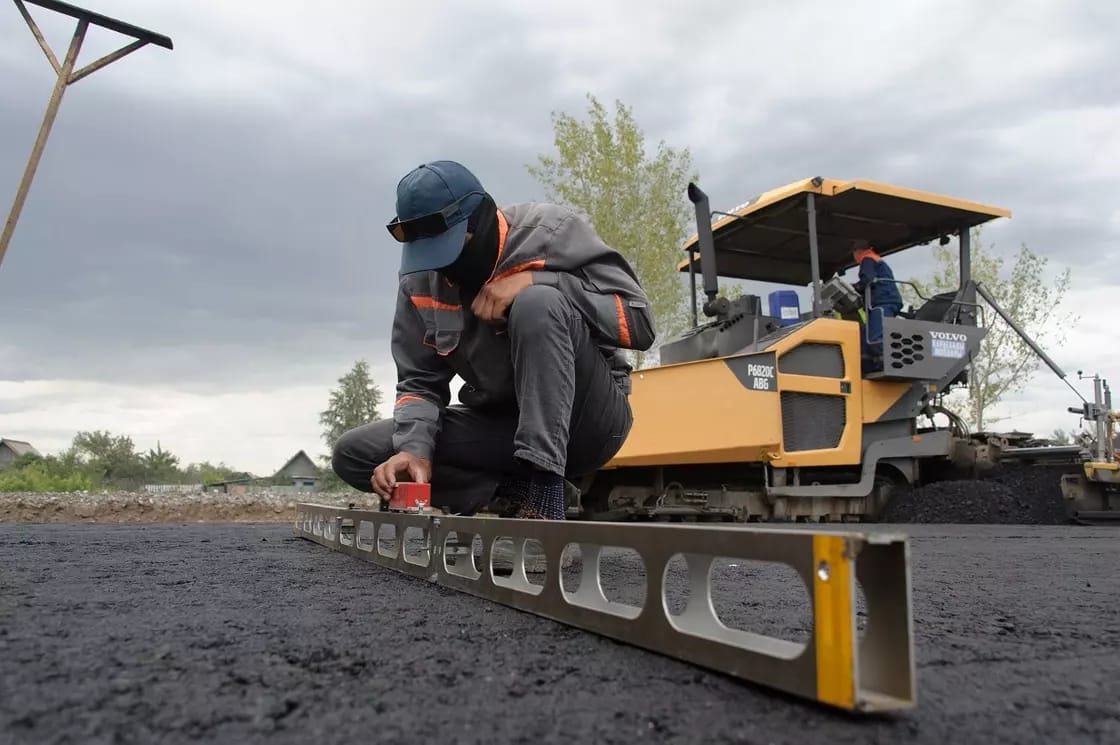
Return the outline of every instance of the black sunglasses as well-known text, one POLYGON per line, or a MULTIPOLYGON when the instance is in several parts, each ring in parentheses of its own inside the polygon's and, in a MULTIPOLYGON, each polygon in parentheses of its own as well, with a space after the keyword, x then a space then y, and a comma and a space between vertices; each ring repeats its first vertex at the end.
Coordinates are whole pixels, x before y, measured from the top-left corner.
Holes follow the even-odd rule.
POLYGON ((438 211, 406 221, 395 219, 386 226, 388 230, 395 240, 402 243, 411 242, 424 238, 438 235, 450 229, 450 219, 459 215, 461 205, 466 199, 477 195, 486 196, 485 192, 473 191, 464 195, 452 203, 438 211))

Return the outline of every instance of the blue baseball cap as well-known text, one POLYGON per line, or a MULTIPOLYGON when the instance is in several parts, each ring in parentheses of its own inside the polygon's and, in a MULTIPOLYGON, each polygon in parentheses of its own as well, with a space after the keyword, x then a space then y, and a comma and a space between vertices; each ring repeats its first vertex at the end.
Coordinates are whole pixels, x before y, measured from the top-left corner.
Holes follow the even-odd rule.
POLYGON ((397 186, 396 217, 387 226, 390 233, 403 246, 400 275, 441 269, 455 262, 464 247, 469 217, 487 195, 478 178, 461 164, 446 159, 422 164, 402 178, 397 186))

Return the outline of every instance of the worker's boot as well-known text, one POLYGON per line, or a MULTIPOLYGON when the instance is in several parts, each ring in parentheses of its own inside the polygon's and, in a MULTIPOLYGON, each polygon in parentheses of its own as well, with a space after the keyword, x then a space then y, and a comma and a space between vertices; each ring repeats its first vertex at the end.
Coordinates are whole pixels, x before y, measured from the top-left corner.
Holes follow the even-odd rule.
POLYGON ((508 478, 503 479, 496 490, 494 497, 488 506, 488 511, 495 513, 500 517, 514 517, 517 513, 529 490, 529 479, 520 479, 508 478))

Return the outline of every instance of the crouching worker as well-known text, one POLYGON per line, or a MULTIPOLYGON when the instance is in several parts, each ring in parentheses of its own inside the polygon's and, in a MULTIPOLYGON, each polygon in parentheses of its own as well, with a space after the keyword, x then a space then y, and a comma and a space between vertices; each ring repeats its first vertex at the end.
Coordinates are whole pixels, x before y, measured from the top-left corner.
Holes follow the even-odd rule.
POLYGON ((866 240, 857 240, 852 243, 852 258, 858 265, 858 280, 853 288, 864 298, 866 288, 870 287, 870 303, 865 305, 866 327, 861 337, 861 350, 866 363, 865 368, 882 369, 883 317, 895 317, 902 308, 903 301, 892 271, 888 264, 870 246, 866 240))
POLYGON ((553 520, 565 518, 565 479, 591 473, 611 459, 622 445, 632 425, 628 365, 620 349, 648 350, 655 339, 649 301, 630 265, 571 210, 550 204, 528 203, 499 208, 475 176, 459 163, 437 160, 407 173, 397 186, 396 217, 387 227, 403 248, 391 346, 399 376, 392 418, 362 425, 341 436, 333 451, 333 469, 354 488, 388 497, 392 488, 402 480, 431 483, 433 505, 455 514, 472 514, 496 500, 510 504, 507 516, 553 520), (457 405, 450 405, 450 382, 456 374, 464 380, 457 405))

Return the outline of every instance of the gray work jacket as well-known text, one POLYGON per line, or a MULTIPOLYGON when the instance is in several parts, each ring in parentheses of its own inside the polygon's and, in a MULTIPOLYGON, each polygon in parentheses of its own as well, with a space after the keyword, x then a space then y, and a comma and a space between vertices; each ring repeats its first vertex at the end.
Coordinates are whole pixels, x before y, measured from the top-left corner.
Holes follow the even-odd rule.
MULTIPOLYGON (((450 403, 450 382, 457 373, 465 382, 459 401, 468 406, 507 406, 515 404, 509 340, 504 331, 479 321, 459 296, 458 289, 435 271, 401 277, 393 325, 391 347, 398 373, 394 414, 394 447, 397 452, 406 451, 431 460, 444 407, 450 403)), ((500 208, 498 258, 489 282, 522 271, 533 271, 533 283, 555 286, 571 300, 587 322, 598 345, 610 361, 615 377, 628 393, 631 368, 619 349, 649 350, 654 341, 654 321, 648 298, 631 266, 620 253, 606 245, 582 216, 566 207, 543 203, 525 203, 500 208)))

